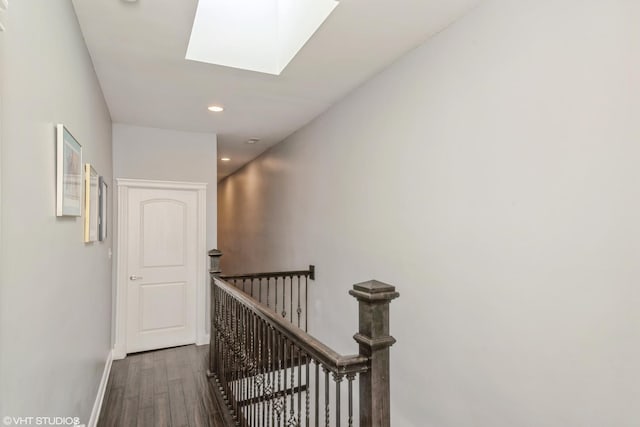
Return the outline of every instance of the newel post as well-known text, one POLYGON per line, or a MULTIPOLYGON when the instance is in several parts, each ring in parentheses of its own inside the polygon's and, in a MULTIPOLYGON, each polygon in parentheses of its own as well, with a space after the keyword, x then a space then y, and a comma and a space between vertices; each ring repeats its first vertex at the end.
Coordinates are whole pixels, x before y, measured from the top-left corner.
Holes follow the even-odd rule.
POLYGON ((215 294, 215 285, 214 281, 215 277, 220 275, 221 271, 220 266, 220 257, 222 256, 222 252, 217 249, 213 249, 208 252, 210 259, 210 266, 209 271, 211 280, 210 293, 210 324, 209 363, 209 369, 207 373, 209 377, 214 376, 216 359, 215 348, 215 342, 217 330, 215 323, 215 311, 216 307, 215 294))
POLYGON ((357 284, 348 292, 359 301, 359 332, 353 337, 359 344, 360 355, 370 358, 370 368, 367 372, 360 374, 360 425, 368 427, 390 427, 390 347, 395 343, 395 339, 389 335, 389 306, 391 301, 399 296, 394 286, 373 280, 357 284))

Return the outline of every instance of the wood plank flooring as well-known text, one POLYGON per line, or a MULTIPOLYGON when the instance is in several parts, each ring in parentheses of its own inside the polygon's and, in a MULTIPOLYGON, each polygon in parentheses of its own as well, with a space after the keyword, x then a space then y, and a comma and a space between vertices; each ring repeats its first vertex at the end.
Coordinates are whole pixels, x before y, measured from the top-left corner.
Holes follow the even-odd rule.
POLYGON ((143 427, 198 427, 202 426, 215 427, 227 427, 215 400, 214 393, 206 376, 208 353, 208 346, 198 347, 192 345, 128 355, 125 359, 114 361, 112 367, 99 420, 98 427, 138 426, 143 427))

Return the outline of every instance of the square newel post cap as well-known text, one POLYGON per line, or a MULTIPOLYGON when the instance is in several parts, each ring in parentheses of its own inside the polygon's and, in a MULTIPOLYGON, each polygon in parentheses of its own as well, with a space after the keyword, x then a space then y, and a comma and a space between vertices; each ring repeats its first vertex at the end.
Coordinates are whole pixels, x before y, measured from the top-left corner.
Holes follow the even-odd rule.
POLYGON ((212 275, 213 274, 221 273, 220 266, 220 257, 222 256, 222 252, 220 250, 216 249, 211 249, 211 250, 207 252, 210 258, 210 267, 209 271, 212 275))
POLYGON ((374 280, 359 283, 354 285, 352 290, 348 293, 358 299, 358 301, 367 302, 388 302, 400 296, 396 291, 394 286, 374 280))

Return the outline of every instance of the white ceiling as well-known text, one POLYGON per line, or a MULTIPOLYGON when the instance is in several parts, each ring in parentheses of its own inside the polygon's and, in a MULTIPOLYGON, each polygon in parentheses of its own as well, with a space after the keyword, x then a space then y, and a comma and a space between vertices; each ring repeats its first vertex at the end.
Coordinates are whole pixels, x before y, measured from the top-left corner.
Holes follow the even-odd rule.
POLYGON ((279 76, 184 60, 197 6, 197 0, 138 0, 135 4, 119 0, 72 0, 107 103, 114 122, 169 129, 218 133, 218 157, 229 156, 230 162, 218 162, 218 179, 228 175, 317 116, 342 97, 403 54, 421 43, 467 12, 479 0, 341 0, 340 4, 279 76), (221 113, 209 112, 206 107, 213 104, 224 105, 225 111, 221 113), (245 144, 246 139, 260 138, 260 142, 253 145, 245 144))

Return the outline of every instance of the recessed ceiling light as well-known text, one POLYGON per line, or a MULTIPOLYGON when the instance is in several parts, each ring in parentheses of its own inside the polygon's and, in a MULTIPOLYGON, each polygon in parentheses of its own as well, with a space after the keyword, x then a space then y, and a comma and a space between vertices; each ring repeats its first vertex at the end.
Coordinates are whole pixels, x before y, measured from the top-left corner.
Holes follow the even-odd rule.
POLYGON ((208 110, 214 112, 221 112, 225 109, 222 106, 214 105, 208 107, 208 110))
POLYGON ((232 160, 228 157, 223 157, 222 156, 221 161, 225 161, 226 162, 232 160))
POLYGON ((260 141, 260 139, 258 138, 251 138, 246 141, 247 144, 254 144, 260 141))

